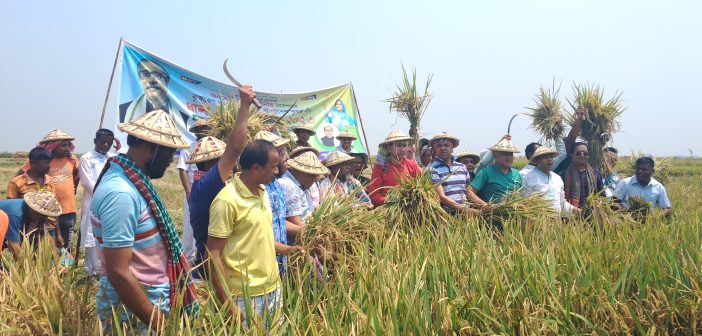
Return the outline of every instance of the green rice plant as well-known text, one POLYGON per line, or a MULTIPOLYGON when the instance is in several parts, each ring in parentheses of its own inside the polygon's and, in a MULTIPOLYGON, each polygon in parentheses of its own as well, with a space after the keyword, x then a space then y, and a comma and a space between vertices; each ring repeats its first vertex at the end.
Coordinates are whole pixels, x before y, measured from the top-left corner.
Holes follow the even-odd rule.
POLYGON ((439 197, 435 190, 435 186, 432 182, 429 174, 422 174, 418 177, 405 177, 400 179, 398 185, 389 190, 386 197, 385 204, 380 210, 383 214, 393 231, 398 229, 411 231, 417 228, 430 228, 437 225, 442 225, 449 222, 450 217, 447 212, 441 208, 439 197))
POLYGON ((394 110, 401 117, 407 120, 410 125, 409 135, 418 142, 418 133, 422 117, 432 99, 432 95, 428 90, 433 76, 429 75, 427 79, 423 93, 418 92, 416 77, 416 68, 412 72, 411 79, 402 64, 403 76, 402 83, 397 85, 393 96, 383 101, 390 103, 389 107, 391 111, 394 110))
MULTIPOLYGON (((579 106, 585 107, 587 113, 587 118, 582 124, 581 137, 589 143, 589 156, 591 165, 596 168, 607 173, 607 167, 604 163, 603 149, 614 133, 619 132, 621 127, 619 119, 625 110, 621 92, 617 92, 613 97, 606 101, 604 99, 604 90, 599 86, 592 84, 578 84, 574 83, 572 87, 573 89, 573 98, 567 101, 575 113, 579 106)), ((567 118, 571 126, 575 123, 575 117, 577 113, 567 118)))
MULTIPOLYGON (((674 160, 667 157, 651 157, 654 162, 654 175, 653 177, 664 185, 670 183, 672 179, 674 167, 674 160)), ((636 162, 639 158, 647 156, 642 151, 632 151, 631 156, 625 158, 623 169, 619 172, 626 177, 635 175, 636 162)))
POLYGON ((552 142, 563 137, 565 130, 565 123, 566 119, 563 113, 563 106, 559 95, 560 87, 555 88, 555 80, 551 89, 547 89, 542 86, 534 99, 535 107, 527 107, 531 112, 525 113, 532 118, 531 128, 538 133, 542 135, 542 139, 552 142))
POLYGON ((628 195, 627 200, 628 209, 633 218, 638 222, 645 223, 650 213, 653 205, 649 202, 645 201, 642 197, 638 196, 628 195))

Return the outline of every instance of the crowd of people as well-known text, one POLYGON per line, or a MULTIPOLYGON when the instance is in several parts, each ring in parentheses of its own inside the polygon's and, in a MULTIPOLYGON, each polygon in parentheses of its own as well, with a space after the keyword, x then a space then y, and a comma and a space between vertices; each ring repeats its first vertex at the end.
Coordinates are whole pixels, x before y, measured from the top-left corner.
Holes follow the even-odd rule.
MULTIPOLYGON (((429 175, 444 210, 450 214, 479 215, 516 190, 526 196, 536 193, 547 199, 560 218, 577 215, 593 193, 612 198, 620 209, 626 210, 628 196, 639 196, 669 216, 671 207, 664 187, 653 178, 654 161, 646 156, 637 160, 635 175, 621 180, 613 169, 604 174, 590 165, 588 144, 577 139, 587 111, 578 108, 575 123, 566 138, 556 140, 553 148, 533 142, 524 149, 529 164, 519 171, 513 168, 514 154, 520 152, 508 134, 482 153, 456 152, 461 140, 444 131, 415 145, 412 138, 398 131, 391 132, 380 144, 369 177, 363 176, 370 162, 368 153, 352 153, 353 134, 338 134, 339 147, 320 160, 320 152, 307 142, 314 131, 302 125, 291 130, 297 136, 295 144, 270 129, 261 131, 247 144, 249 109, 256 95, 250 85, 240 88, 240 109, 226 142, 210 136, 208 120, 200 120, 189 129, 198 139, 191 147, 183 140, 171 116, 159 109, 117 126, 127 134, 128 150, 122 154, 110 154, 111 147, 119 152, 121 145, 111 130, 101 129, 95 133, 94 149, 78 158, 74 154, 73 137, 59 130, 51 131, 29 154, 28 160, 8 184, 7 199, 0 202, 0 236, 16 259, 22 243, 35 244, 40 239, 51 239, 58 257, 62 248, 72 248, 77 215, 76 192, 80 184, 84 189, 78 246, 85 254, 85 270, 99 280, 95 309, 105 330, 115 328, 113 314, 123 323, 136 323, 138 328, 162 324, 176 302, 181 302, 187 312, 195 314, 199 309, 194 282, 210 280, 219 302, 244 323, 250 315, 271 315, 282 306, 281 278, 286 276, 287 256, 304 251, 296 242, 316 208, 330 194, 353 196, 358 205, 370 209, 383 206, 388 192, 404 178, 429 175), (179 148, 178 170, 183 189, 184 217, 180 234, 152 181, 164 176, 179 148)), ((617 150, 609 147, 604 151, 610 167, 616 166, 617 150)))

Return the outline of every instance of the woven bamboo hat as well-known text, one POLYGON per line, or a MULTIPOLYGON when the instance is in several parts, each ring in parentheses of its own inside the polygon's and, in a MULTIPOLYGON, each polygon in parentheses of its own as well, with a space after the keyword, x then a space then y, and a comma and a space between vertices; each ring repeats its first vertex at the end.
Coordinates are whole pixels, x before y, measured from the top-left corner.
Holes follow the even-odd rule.
POLYGON ((296 148, 290 152, 289 157, 292 158, 306 152, 313 152, 318 158, 320 154, 319 150, 316 149, 312 147, 298 147, 296 148))
POLYGON ((340 140, 346 138, 344 139, 349 139, 356 140, 357 138, 353 135, 347 132, 342 132, 336 136, 336 139, 340 140))
POLYGON ((534 161, 537 157, 545 155, 559 155, 559 153, 556 149, 544 146, 541 146, 537 148, 532 156, 530 161, 534 161))
POLYGON ((340 151, 335 151, 326 156, 326 157, 323 163, 327 168, 333 167, 333 166, 349 162, 354 160, 354 157, 340 151))
POLYGON ((519 149, 515 146, 512 144, 511 140, 503 139, 501 139, 498 143, 489 148, 490 150, 499 152, 503 152, 520 153, 519 149))
POLYGON ((190 147, 183 139, 176 127, 175 123, 168 113, 162 110, 156 110, 143 115, 126 123, 122 123, 118 124, 118 128, 122 131, 143 140, 171 148, 178 148, 182 149, 190 147))
POLYGON ((296 126, 292 128, 292 131, 295 132, 301 130, 301 131, 305 131, 312 134, 315 134, 315 131, 311 128, 303 124, 303 125, 296 126))
POLYGON ((30 208, 39 213, 46 216, 53 217, 59 217, 62 213, 62 209, 57 198, 53 193, 45 191, 38 192, 29 192, 24 195, 24 200, 30 208))
POLYGON ((223 154, 226 147, 226 143, 214 137, 208 136, 198 141, 195 147, 190 155, 185 162, 188 164, 192 164, 204 162, 220 158, 223 154))
POLYGON ((286 139, 279 136, 271 132, 267 131, 260 131, 255 135, 254 139, 257 140, 262 140, 267 141, 271 143, 276 147, 279 147, 289 142, 289 139, 286 139))
POLYGON ((298 156, 288 160, 288 164, 289 168, 305 173, 315 175, 325 175, 330 173, 329 169, 323 165, 317 156, 312 152, 306 152, 298 156))
POLYGON ((63 140, 72 141, 76 139, 72 136, 61 130, 57 129, 55 129, 46 134, 42 140, 39 142, 42 143, 53 141, 63 140))
POLYGON ((379 144, 384 145, 394 142, 401 141, 405 141, 412 140, 412 138, 397 130, 393 130, 385 139, 384 141, 379 144))
POLYGON ((209 119, 198 119, 189 129, 190 132, 196 134, 203 133, 201 132, 195 132, 200 128, 210 128, 209 119))
POLYGON ((460 159, 464 157, 468 157, 473 158, 474 162, 476 163, 480 161, 480 157, 478 154, 472 153, 468 151, 461 151, 456 155, 456 159, 460 159))
POLYGON ((430 141, 432 143, 437 140, 443 139, 447 139, 453 141, 454 143, 454 147, 458 146, 460 142, 460 139, 455 136, 452 135, 447 132, 442 132, 433 136, 430 141))

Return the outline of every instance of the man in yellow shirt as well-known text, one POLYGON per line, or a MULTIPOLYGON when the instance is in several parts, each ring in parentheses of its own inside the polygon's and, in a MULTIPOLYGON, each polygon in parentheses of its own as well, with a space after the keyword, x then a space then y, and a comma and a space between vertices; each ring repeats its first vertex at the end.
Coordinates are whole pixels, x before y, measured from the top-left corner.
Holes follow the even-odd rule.
POLYGON ((210 257, 208 269, 219 301, 229 308, 230 312, 244 321, 257 315, 266 319, 273 317, 282 303, 278 268, 276 259, 271 206, 264 185, 270 183, 276 175, 279 158, 278 152, 272 144, 263 140, 255 140, 244 148, 239 160, 241 172, 236 174, 231 182, 217 195, 210 208, 210 223, 208 229, 207 247, 210 257))

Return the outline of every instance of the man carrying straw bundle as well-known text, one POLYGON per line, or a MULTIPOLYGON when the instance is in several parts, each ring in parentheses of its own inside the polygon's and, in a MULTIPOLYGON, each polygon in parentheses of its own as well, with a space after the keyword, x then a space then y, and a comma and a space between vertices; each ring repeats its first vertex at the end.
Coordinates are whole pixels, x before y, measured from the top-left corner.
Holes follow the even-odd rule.
POLYGON ((177 302, 181 302, 186 312, 196 313, 199 309, 193 284, 189 281, 189 264, 183 253, 177 230, 151 180, 163 177, 173 158, 176 149, 189 147, 180 135, 173 120, 165 111, 157 110, 125 123, 118 124, 119 129, 127 134, 128 152, 109 159, 97 181, 91 206, 93 230, 100 252, 102 267, 96 298, 96 309, 105 333, 123 328, 125 323, 138 332, 162 328, 166 317, 177 302))
POLYGON ((398 185, 400 179, 407 177, 419 177, 422 173, 421 169, 414 160, 410 160, 406 158, 407 147, 412 138, 395 129, 380 143, 378 152, 371 176, 371 182, 368 187, 369 195, 373 204, 379 206, 385 204, 385 198, 388 192, 388 187, 394 187, 398 185))
POLYGON ((522 178, 518 171, 512 167, 514 159, 514 153, 519 153, 519 150, 512 144, 510 136, 506 136, 496 144, 489 148, 492 152, 494 159, 494 163, 486 168, 477 173, 468 190, 468 199, 475 204, 481 207, 485 207, 490 203, 498 203, 502 201, 504 197, 513 191, 522 187, 522 178))
POLYGON ((564 184, 560 176, 556 174, 552 171, 555 165, 555 158, 560 155, 558 150, 548 147, 542 146, 537 148, 531 157, 530 162, 537 169, 533 169, 522 175, 523 182, 522 193, 525 197, 536 193, 541 194, 550 202, 551 207, 559 217, 570 217, 571 213, 578 213, 579 209, 574 207, 566 201, 564 191, 564 184))
POLYGON ((641 197, 646 202, 650 204, 655 209, 661 209, 664 216, 669 217, 671 214, 671 204, 668 198, 666 188, 658 181, 652 177, 654 173, 655 164, 654 160, 649 157, 640 157, 636 162, 635 175, 625 179, 619 182, 614 192, 614 196, 621 204, 624 209, 629 209, 628 198, 631 196, 641 197))
MULTIPOLYGON (((191 199, 189 203, 190 223, 192 227, 197 251, 195 265, 201 265, 207 258, 206 245, 210 220, 210 206, 219 192, 225 187, 225 183, 231 176, 245 145, 246 141, 249 111, 256 94, 251 86, 243 86, 239 88, 240 104, 233 127, 225 143, 214 137, 208 136, 198 141, 186 163, 195 164, 199 171, 203 172, 202 176, 195 175, 193 184, 191 188, 191 199)), ((196 277, 203 278, 205 274, 199 266, 195 273, 196 277)))
POLYGON ((467 196, 467 190, 470 184, 470 179, 468 171, 465 165, 457 161, 453 155, 453 149, 459 145, 460 139, 446 132, 442 132, 434 136, 431 140, 431 146, 434 150, 435 154, 435 158, 429 166, 429 173, 431 177, 431 182, 436 185, 435 189, 439 197, 443 209, 453 215, 460 213, 477 214, 481 211, 469 207, 467 196))
POLYGON ((567 201, 574 206, 581 209, 587 201, 587 197, 591 194, 599 194, 603 189, 604 181, 598 169, 592 167, 589 161, 589 151, 588 144, 584 142, 576 142, 574 145, 570 154, 571 163, 568 168, 561 176, 565 183, 565 196, 567 201))

